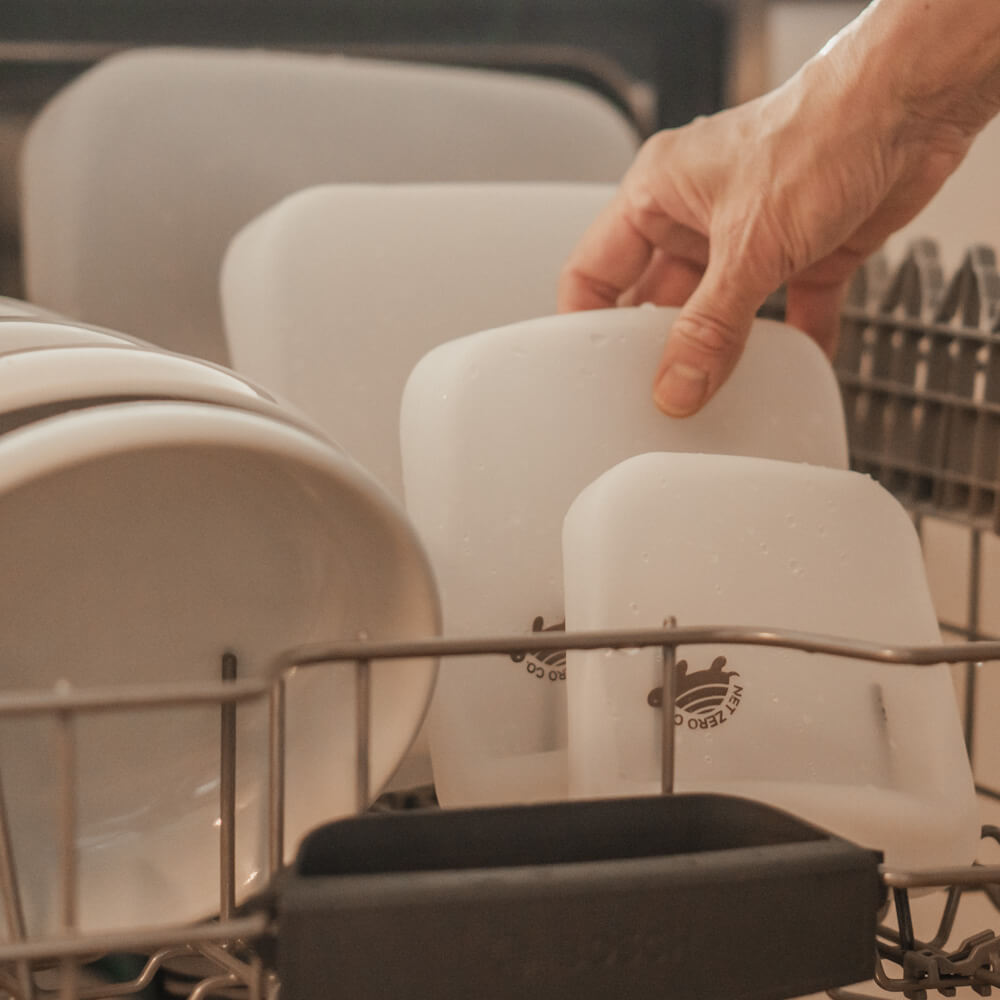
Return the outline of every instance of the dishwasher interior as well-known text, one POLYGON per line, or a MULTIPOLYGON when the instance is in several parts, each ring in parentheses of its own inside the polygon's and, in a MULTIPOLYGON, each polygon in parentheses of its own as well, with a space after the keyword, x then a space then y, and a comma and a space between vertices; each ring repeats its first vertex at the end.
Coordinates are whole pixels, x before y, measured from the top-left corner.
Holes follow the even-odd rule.
MULTIPOLYGON (((207 996, 302 997, 326 995, 480 997, 651 996, 684 987, 699 996, 777 998, 826 991, 839 1000, 901 992, 909 1000, 1000 986, 1000 941, 988 926, 1000 905, 1000 867, 988 863, 1000 842, 1000 754, 989 717, 1000 651, 1000 626, 990 615, 1000 562, 1000 278, 992 249, 972 246, 957 272, 945 276, 934 243, 921 240, 895 268, 875 258, 858 273, 843 312, 837 371, 845 406, 853 468, 878 480, 906 505, 922 537, 944 645, 902 648, 780 629, 702 626, 668 618, 662 629, 348 642, 288 649, 263 679, 235 679, 236 663, 222 661, 219 683, 74 689, 66 686, 0 696, 0 716, 49 719, 56 762, 59 932, 38 936, 26 930, 19 888, 22 881, 5 811, 0 812, 0 870, 8 938, 0 947, 0 990, 13 997, 207 996), (662 659, 661 705, 674 703, 678 650, 720 641, 820 653, 912 669, 951 663, 983 817, 981 862, 970 867, 912 871, 884 864, 880 856, 752 801, 674 791, 674 731, 663 726, 662 797, 463 810, 438 810, 431 788, 389 793, 370 806, 371 665, 387 659, 504 653, 515 659, 581 649, 657 649, 662 659), (219 712, 219 917, 195 925, 148 926, 102 934, 79 930, 76 788, 81 770, 73 733, 83 719, 104 713, 134 713, 165 706, 219 712), (354 664, 357 817, 316 830, 285 865, 285 690, 291 673, 354 664), (249 703, 267 707, 267 873, 260 893, 238 901, 234 873, 237 815, 236 711, 249 703)), ((761 312, 781 317, 779 294, 761 312)))

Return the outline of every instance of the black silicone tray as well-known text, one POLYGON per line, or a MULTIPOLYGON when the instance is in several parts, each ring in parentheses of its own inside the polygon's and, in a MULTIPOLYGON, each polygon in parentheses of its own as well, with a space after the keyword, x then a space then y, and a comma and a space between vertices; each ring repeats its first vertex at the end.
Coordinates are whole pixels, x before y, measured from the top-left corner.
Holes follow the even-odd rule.
POLYGON ((885 897, 878 870, 881 857, 755 801, 711 795, 675 796, 458 811, 432 810, 363 816, 330 824, 309 835, 278 895, 277 961, 283 1000, 330 997, 456 1000, 600 1000, 675 996, 690 1000, 778 1000, 869 979, 873 971, 877 913, 885 897))

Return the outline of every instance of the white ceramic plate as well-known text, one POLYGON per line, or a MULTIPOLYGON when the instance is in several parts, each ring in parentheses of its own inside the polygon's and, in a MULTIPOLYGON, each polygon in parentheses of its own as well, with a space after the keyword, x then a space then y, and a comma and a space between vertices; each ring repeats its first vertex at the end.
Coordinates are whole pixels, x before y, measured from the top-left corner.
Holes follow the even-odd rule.
MULTIPOLYGON (((116 331, 67 321, 5 317, 0 310, 0 356, 28 351, 74 348, 95 347, 119 349, 137 348, 151 355, 179 360, 202 368, 201 383, 209 383, 212 372, 216 373, 215 383, 221 386, 223 382, 238 391, 250 390, 252 394, 280 406, 288 418, 322 436, 329 438, 298 406, 289 403, 258 383, 229 368, 200 358, 162 350, 147 342, 116 331)), ((115 371, 120 371, 125 363, 104 359, 107 363, 116 365, 115 371)), ((68 381, 80 381, 71 371, 68 376, 68 381)), ((99 367, 101 362, 95 358, 91 365, 99 367)))
POLYGON ((132 349, 126 346, 96 345, 29 349, 0 354, 0 434, 47 416, 97 403, 131 399, 175 399, 219 404, 259 413, 282 420, 326 440, 326 435, 296 409, 276 404, 264 392, 224 368, 179 355, 132 349))
POLYGON ((0 295, 0 320, 13 319, 47 319, 60 320, 63 318, 40 306, 15 298, 0 295))
POLYGON ((4 314, 0 304, 0 353, 41 348, 65 347, 100 346, 151 348, 150 345, 124 334, 67 321, 50 319, 44 316, 20 316, 4 314))
MULTIPOLYGON (((129 402, 100 406, 46 419, 0 436, 0 683, 5 691, 45 688, 65 679, 76 687, 216 679, 224 652, 237 654, 240 677, 260 677, 286 648, 341 638, 427 636, 440 630, 437 594, 425 555, 400 508, 354 463, 315 437, 257 414, 188 402, 129 402)), ((191 921, 218 909, 219 711, 207 708, 94 716, 78 723, 80 928, 89 931, 191 921)), ((355 798, 354 678, 350 667, 301 670, 290 679, 288 698, 286 855, 290 857, 302 835, 318 823, 352 812, 355 798)), ((0 723, 0 760, 29 935, 57 931, 56 784, 51 722, 2 719, 0 723)), ((383 785, 406 752, 424 716, 437 668, 432 661, 373 664, 371 773, 374 789, 383 785)), ((236 865, 238 896, 261 889, 266 865, 266 705, 239 708, 236 865)))

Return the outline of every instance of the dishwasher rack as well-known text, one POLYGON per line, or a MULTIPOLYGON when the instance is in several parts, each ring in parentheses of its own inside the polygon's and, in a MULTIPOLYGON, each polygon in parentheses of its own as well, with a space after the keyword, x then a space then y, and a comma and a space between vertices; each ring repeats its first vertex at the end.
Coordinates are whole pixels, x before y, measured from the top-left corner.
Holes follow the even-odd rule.
MULTIPOLYGON (((239 679, 236 658, 222 656, 218 683, 101 688, 58 688, 24 693, 0 693, 0 719, 33 716, 51 720, 57 760, 60 930, 44 938, 27 934, 20 900, 17 861, 0 786, 0 879, 8 942, 0 945, 0 994, 24 1000, 54 996, 66 999, 140 995, 169 968, 188 976, 183 991, 195 1000, 216 996, 278 998, 281 988, 276 969, 277 907, 284 871, 284 688, 289 671, 352 663, 356 678, 356 807, 362 813, 370 800, 369 745, 371 663, 385 659, 503 654, 515 656, 547 650, 656 648, 662 650, 664 703, 670 704, 677 648, 714 643, 773 646, 916 669, 943 663, 965 666, 964 726, 971 754, 979 704, 977 682, 982 667, 1000 661, 1000 642, 981 629, 982 549, 985 533, 1000 531, 1000 285, 993 251, 974 247, 952 279, 945 284, 933 243, 917 243, 894 273, 878 258, 859 272, 843 311, 842 347, 835 366, 843 391, 853 465, 880 480, 911 510, 918 528, 926 517, 945 518, 967 529, 970 537, 969 594, 966 622, 941 622, 956 642, 931 647, 884 647, 847 638, 802 634, 776 628, 691 627, 668 620, 662 629, 387 641, 358 640, 291 650, 278 659, 265 679, 239 679), (79 719, 103 713, 138 712, 162 707, 219 708, 219 853, 221 874, 218 919, 196 925, 148 927, 106 934, 80 932, 76 847, 78 759, 73 735, 79 719), (245 703, 268 704, 268 866, 270 890, 238 907, 235 884, 236 708, 245 703), (92 974, 94 956, 142 955, 131 975, 97 983, 92 974)), ((988 930, 949 950, 947 944, 963 891, 982 890, 1000 910, 1000 866, 906 872, 883 865, 877 871, 887 899, 872 945, 874 982, 884 990, 921 1000, 932 990, 948 997, 965 985, 984 996, 1000 983, 1000 939, 988 930), (948 889, 937 934, 927 942, 916 938, 910 913, 909 890, 931 887, 948 889)), ((673 727, 664 727, 663 792, 673 791, 673 727)), ((858 1000, 859 994, 839 987, 828 992, 838 1000, 858 1000)), ((1000 790, 979 782, 979 793, 1000 799, 1000 790)), ((780 296, 764 308, 764 314, 781 315, 780 296)), ((983 837, 1000 843, 1000 828, 986 827, 983 837)))

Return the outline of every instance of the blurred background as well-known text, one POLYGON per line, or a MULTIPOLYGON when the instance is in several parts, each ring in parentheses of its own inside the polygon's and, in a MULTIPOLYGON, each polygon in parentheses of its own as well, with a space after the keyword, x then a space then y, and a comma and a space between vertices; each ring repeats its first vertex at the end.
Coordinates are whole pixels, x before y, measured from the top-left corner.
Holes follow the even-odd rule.
POLYGON ((27 123, 58 89, 108 55, 131 47, 168 44, 329 52, 500 68, 565 78, 592 87, 628 114, 643 135, 759 94, 787 76, 865 5, 841 0, 0 0, 0 295, 23 296, 18 219, 17 161, 27 123))

